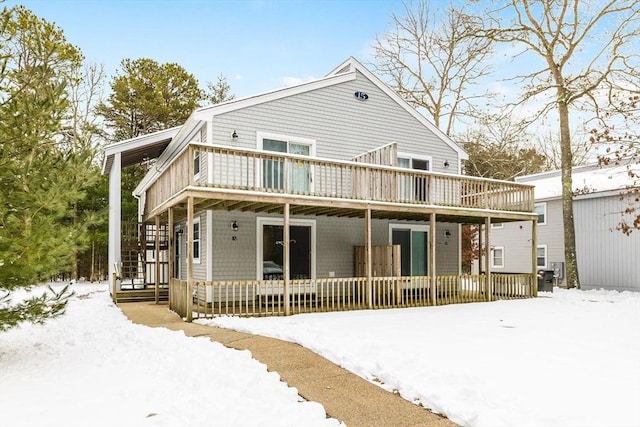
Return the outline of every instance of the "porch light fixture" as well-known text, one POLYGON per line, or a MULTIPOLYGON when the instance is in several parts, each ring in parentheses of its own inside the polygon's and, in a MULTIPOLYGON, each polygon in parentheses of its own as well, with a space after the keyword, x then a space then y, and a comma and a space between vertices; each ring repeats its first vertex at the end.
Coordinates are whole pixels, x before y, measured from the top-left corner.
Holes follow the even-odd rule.
POLYGON ((234 130, 231 136, 233 141, 236 142, 238 139, 238 135, 236 131, 237 130, 234 130))
POLYGON ((450 238, 451 237, 451 233, 450 230, 445 230, 444 235, 446 238, 450 238))
POLYGON ((448 160, 444 160, 443 165, 446 169, 447 168, 451 165, 450 164, 448 160))
POLYGON ((239 228, 237 221, 234 220, 231 224, 231 229, 235 232, 236 232, 240 229, 239 228))

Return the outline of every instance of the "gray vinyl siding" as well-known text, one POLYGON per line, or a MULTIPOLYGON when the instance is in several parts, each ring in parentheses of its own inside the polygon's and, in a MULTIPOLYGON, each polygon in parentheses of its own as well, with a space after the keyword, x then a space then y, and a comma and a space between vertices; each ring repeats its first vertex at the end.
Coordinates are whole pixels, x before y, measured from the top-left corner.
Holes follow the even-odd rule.
POLYGON ((621 218, 621 212, 626 208, 625 204, 618 199, 617 194, 606 197, 597 197, 574 200, 574 210, 578 267, 580 276, 581 286, 585 289, 597 288, 640 291, 640 234, 635 232, 628 236, 615 229, 621 218))
MULTIPOLYGON (((212 255, 213 269, 213 280, 255 280, 257 273, 257 217, 270 217, 278 219, 283 217, 275 215, 268 216, 249 213, 221 211, 213 211, 213 251, 212 255), (239 229, 236 233, 230 228, 233 221, 237 222, 239 229)), ((354 246, 364 245, 364 219, 356 218, 341 218, 304 216, 291 219, 315 219, 316 239, 315 249, 316 265, 316 278, 330 277, 331 273, 336 277, 354 277, 354 246)), ((458 228, 456 224, 437 223, 437 262, 436 266, 438 274, 458 274, 459 257, 458 242, 458 228), (447 238, 444 233, 448 229, 452 235, 447 238)), ((389 220, 372 220, 372 245, 386 245, 389 241, 389 220)), ((202 260, 202 275, 194 280, 204 280, 206 258, 202 260)), ((206 234, 203 234, 202 248, 206 248, 206 234)), ((203 221, 207 216, 202 214, 203 221)), ((393 222, 394 224, 408 222, 393 222)))
MULTIPOLYGON (((199 212, 194 214, 194 218, 200 218, 200 263, 193 263, 193 280, 206 280, 206 268, 207 252, 206 237, 207 227, 206 212, 199 212)), ((186 220, 173 225, 176 229, 178 227, 185 231, 182 236, 180 252, 181 256, 179 270, 181 279, 187 279, 186 250, 187 239, 186 232, 186 220)))
POLYGON ((316 157, 351 160, 354 156, 393 142, 397 143, 399 152, 433 156, 432 171, 456 173, 459 160, 455 151, 361 74, 357 73, 356 80, 312 91, 218 115, 213 118, 213 144, 231 145, 231 134, 236 131, 239 139, 233 146, 256 149, 256 131, 313 139, 316 143, 316 157), (365 92, 370 96, 366 102, 354 98, 354 92, 365 92), (450 162, 449 168, 443 168, 444 159, 450 162))

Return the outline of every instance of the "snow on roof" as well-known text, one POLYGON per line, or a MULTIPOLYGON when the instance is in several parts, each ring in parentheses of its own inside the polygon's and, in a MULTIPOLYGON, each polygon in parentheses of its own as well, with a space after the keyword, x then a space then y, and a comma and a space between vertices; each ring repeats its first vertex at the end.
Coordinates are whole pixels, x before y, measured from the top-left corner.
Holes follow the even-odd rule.
MULTIPOLYGON (((640 180, 637 176, 640 176, 640 165, 636 163, 607 166, 590 165, 586 166, 574 167, 572 171, 573 190, 575 194, 588 194, 619 190, 629 187, 636 187, 640 186, 640 180), (629 170, 633 171, 636 177, 632 177, 629 173, 629 170)), ((517 182, 529 184, 535 186, 535 200, 560 198, 562 193, 561 178, 561 171, 557 170, 537 174, 524 176, 516 178, 517 182)))

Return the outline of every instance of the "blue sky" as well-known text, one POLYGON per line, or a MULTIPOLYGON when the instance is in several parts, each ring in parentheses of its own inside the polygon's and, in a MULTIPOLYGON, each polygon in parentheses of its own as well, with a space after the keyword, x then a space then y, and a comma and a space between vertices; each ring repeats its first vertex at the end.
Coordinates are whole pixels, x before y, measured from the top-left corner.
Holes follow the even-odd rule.
POLYGON ((291 80, 322 77, 351 55, 365 63, 371 61, 371 46, 377 35, 391 29, 391 16, 393 12, 402 15, 404 7, 401 0, 193 0, 102 0, 34 0, 16 1, 10 0, 3 4, 10 7, 17 4, 22 4, 39 16, 61 27, 68 40, 81 49, 88 61, 102 63, 109 77, 117 70, 121 59, 147 57, 162 63, 175 61, 196 77, 203 88, 208 80, 214 82, 220 73, 226 75, 233 93, 239 98, 281 87, 291 80))

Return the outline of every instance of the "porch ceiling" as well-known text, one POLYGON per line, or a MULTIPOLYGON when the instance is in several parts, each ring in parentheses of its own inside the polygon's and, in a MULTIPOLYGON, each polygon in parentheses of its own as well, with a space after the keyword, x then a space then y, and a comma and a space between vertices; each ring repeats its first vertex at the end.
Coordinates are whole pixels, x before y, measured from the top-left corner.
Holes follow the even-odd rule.
POLYGON ((422 221, 428 220, 430 214, 435 212, 438 217, 439 221, 456 223, 475 224, 484 223, 486 217, 490 216, 493 223, 531 220, 538 218, 536 214, 530 213, 466 209, 442 206, 418 205, 404 205, 377 203, 360 200, 341 201, 333 200, 317 200, 318 198, 291 197, 275 194, 269 196, 232 193, 231 194, 194 190, 181 193, 144 219, 149 220, 158 214, 164 220, 167 216, 167 208, 174 207, 174 219, 178 220, 186 217, 188 196, 194 197, 194 210, 202 210, 206 209, 271 214, 284 214, 284 203, 290 203, 290 215, 295 216, 307 215, 312 216, 344 217, 351 218, 363 218, 365 210, 370 207, 373 219, 407 220, 422 221))

